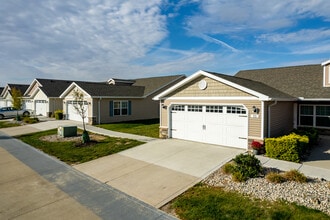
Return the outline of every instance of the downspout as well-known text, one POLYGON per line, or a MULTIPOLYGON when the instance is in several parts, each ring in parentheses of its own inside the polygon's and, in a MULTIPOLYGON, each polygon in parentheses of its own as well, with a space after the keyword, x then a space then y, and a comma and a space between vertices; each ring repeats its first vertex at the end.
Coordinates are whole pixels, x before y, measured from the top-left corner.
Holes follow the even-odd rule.
POLYGON ((269 138, 271 133, 270 130, 271 118, 270 114, 271 110, 271 107, 275 106, 277 104, 277 100, 274 100, 276 101, 272 104, 268 106, 268 127, 267 125, 268 129, 268 136, 269 138))
POLYGON ((261 121, 261 138, 263 141, 265 134, 264 130, 265 124, 264 126, 265 121, 264 121, 265 119, 264 114, 265 116, 264 111, 265 113, 264 105, 264 101, 262 101, 261 104, 261 116, 262 114, 261 121))
POLYGON ((98 101, 98 124, 101 124, 101 114, 100 116, 101 112, 101 103, 102 97, 100 97, 98 101))

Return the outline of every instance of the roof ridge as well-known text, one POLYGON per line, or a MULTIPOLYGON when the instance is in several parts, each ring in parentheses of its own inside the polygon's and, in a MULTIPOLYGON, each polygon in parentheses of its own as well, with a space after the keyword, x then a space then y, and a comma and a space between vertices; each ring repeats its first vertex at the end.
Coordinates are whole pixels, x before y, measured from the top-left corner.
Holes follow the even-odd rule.
POLYGON ((264 70, 279 69, 286 69, 299 67, 314 66, 322 66, 319 64, 306 64, 302 65, 288 66, 272 67, 267 68, 251 69, 240 70, 237 72, 246 71, 257 71, 264 70))

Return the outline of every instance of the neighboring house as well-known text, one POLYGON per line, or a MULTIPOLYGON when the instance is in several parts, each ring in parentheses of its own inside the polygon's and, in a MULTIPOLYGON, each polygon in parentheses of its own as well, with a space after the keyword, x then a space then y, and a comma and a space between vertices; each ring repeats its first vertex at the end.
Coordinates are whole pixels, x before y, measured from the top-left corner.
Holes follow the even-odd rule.
POLYGON ((4 89, 4 87, 0 87, 0 107, 5 107, 5 102, 1 94, 2 94, 2 92, 4 89))
POLYGON ((233 76, 203 71, 199 71, 154 97, 154 100, 160 100, 161 111, 160 118, 160 136, 167 138, 176 138, 246 149, 252 140, 262 140, 266 137, 272 137, 288 133, 294 128, 300 126, 307 126, 321 128, 330 128, 330 72, 329 68, 330 60, 319 65, 312 65, 266 69, 242 71, 233 76))
POLYGON ((313 127, 321 129, 330 129, 330 118, 329 120, 330 112, 330 59, 322 64, 286 67, 257 70, 240 71, 235 76, 256 81, 261 82, 269 86, 271 86, 296 98, 296 100, 293 104, 293 122, 292 120, 293 127, 305 126, 309 127, 313 127))
POLYGON ((153 97, 186 77, 182 75, 176 75, 174 76, 154 77, 130 80, 120 79, 111 79, 104 83, 96 82, 73 82, 60 96, 63 100, 63 110, 67 120, 83 121, 81 117, 74 107, 75 103, 73 91, 78 91, 84 94, 85 101, 84 102, 87 117, 86 120, 89 124, 97 124, 145 119, 159 118, 159 103, 151 99, 153 97))
MULTIPOLYGON (((2 91, 0 95, 1 99, 0 104, 1 107, 11 107, 12 105, 12 100, 13 102, 11 91, 14 88, 18 89, 21 93, 23 95, 26 90, 29 86, 30 85, 20 84, 7 84, 2 91)), ((23 100, 23 104, 22 108, 24 108, 24 98, 23 100)))
POLYGON ((63 110, 63 100, 59 96, 70 86, 73 81, 64 80, 48 79, 42 79, 38 78, 33 80, 33 81, 29 86, 24 94, 25 108, 27 109, 31 109, 34 115, 50 116, 57 110, 63 110))

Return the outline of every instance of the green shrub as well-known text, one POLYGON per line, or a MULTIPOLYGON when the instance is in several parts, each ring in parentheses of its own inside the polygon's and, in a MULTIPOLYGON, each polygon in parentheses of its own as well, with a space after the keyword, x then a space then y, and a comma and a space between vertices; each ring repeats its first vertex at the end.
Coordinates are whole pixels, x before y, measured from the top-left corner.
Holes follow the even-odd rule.
POLYGON ((234 181, 239 182, 244 182, 248 180, 249 178, 241 172, 239 171, 235 171, 232 173, 232 177, 234 181))
POLYGON ((292 132, 299 135, 304 136, 304 135, 308 136, 309 140, 309 145, 308 143, 309 148, 311 148, 315 145, 317 144, 319 136, 319 133, 317 129, 313 128, 300 128, 298 129, 294 129, 292 132))
POLYGON ((303 174, 301 173, 297 170, 292 170, 288 171, 284 173, 284 177, 289 181, 293 181, 303 183, 307 182, 307 177, 303 174))
POLYGON ((260 162, 254 155, 246 154, 239 154, 232 160, 235 162, 233 175, 234 179, 238 180, 239 181, 245 181, 249 178, 253 178, 259 176, 262 171, 262 167, 260 162))
POLYGON ((63 110, 56 110, 55 113, 55 119, 58 120, 62 120, 63 118, 63 110))
POLYGON ((37 117, 23 117, 23 122, 30 124, 36 123, 40 121, 39 120, 37 117))
POLYGON ((297 134, 293 133, 290 133, 292 134, 276 138, 266 138, 265 140, 266 156, 277 159, 295 162, 300 162, 301 159, 305 151, 305 150, 308 146, 309 141, 307 136, 301 136, 297 134))
POLYGON ((232 163, 227 163, 222 167, 222 171, 226 174, 231 174, 233 173, 235 169, 235 165, 232 163))
POLYGON ((272 172, 268 173, 265 177, 269 182, 274 183, 282 183, 286 181, 286 179, 282 174, 275 172, 272 172))

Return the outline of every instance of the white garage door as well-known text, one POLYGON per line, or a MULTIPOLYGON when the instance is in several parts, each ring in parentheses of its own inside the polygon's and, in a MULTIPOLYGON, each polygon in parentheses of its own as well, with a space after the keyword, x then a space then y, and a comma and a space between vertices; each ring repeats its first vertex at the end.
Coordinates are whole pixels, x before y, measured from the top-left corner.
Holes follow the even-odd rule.
MULTIPOLYGON (((75 121, 81 121, 82 123, 82 118, 81 116, 74 107, 74 105, 77 105, 73 102, 75 101, 68 101, 67 104, 67 119, 75 121)), ((87 118, 88 115, 88 104, 85 100, 84 105, 84 109, 86 110, 85 114, 87 118)), ((85 117, 85 121, 86 123, 86 119, 85 117)))
POLYGON ((35 111, 36 115, 41 115, 46 116, 47 114, 47 101, 45 100, 36 100, 35 103, 35 111))
POLYGON ((174 105, 171 109, 171 137, 174 138, 189 140, 214 144, 235 147, 247 149, 248 122, 248 118, 246 110, 243 106, 233 106, 201 105, 174 105))

